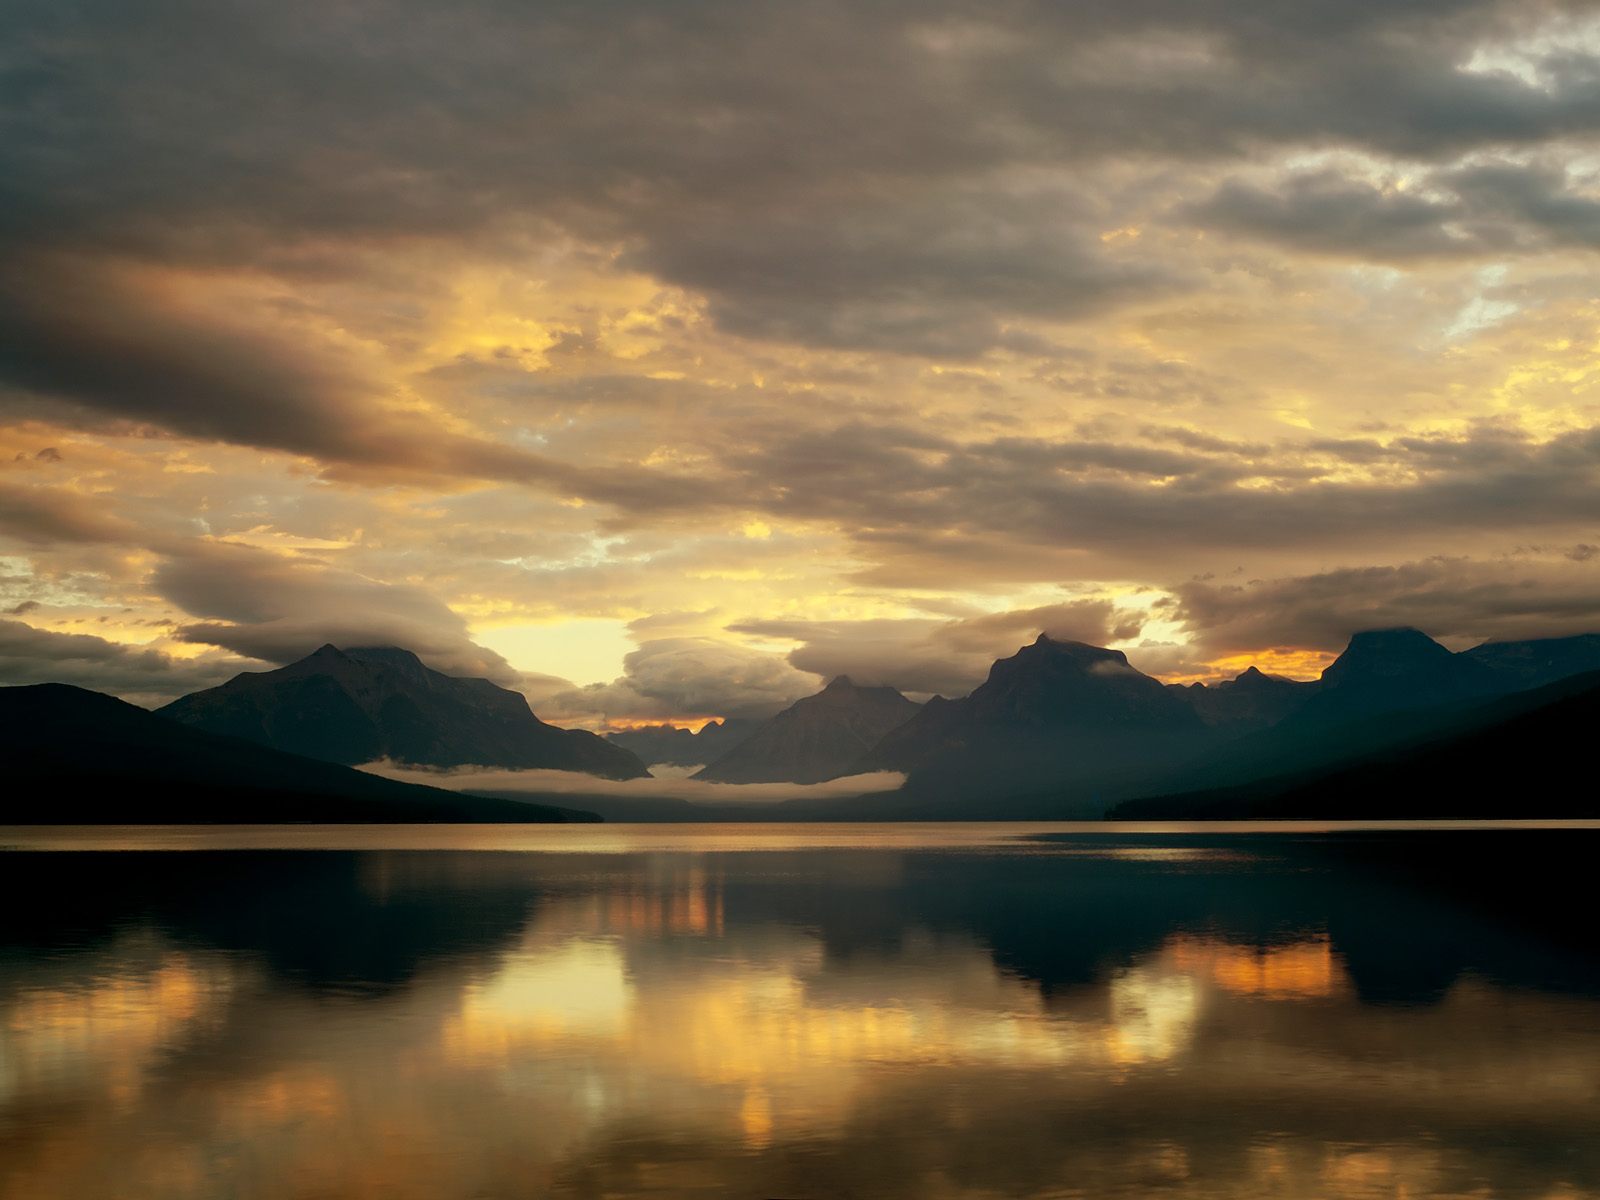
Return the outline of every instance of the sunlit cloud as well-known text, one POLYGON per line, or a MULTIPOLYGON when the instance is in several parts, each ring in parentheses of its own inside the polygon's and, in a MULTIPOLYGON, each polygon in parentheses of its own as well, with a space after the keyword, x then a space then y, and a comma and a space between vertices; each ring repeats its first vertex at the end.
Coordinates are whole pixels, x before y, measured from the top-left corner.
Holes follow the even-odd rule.
POLYGON ((469 0, 445 37, 411 0, 325 13, 297 3, 228 14, 180 0, 158 20, 127 5, 36 6, 12 24, 5 62, 53 65, 18 73, 0 166, 0 612, 28 630, 8 630, 0 682, 72 679, 150 702, 335 643, 403 642, 433 666, 525 689, 541 716, 591 726, 771 713, 841 672, 925 694, 970 689, 991 660, 1047 629, 1115 644, 1171 679, 1216 678, 1252 658, 1302 676, 1356 627, 1400 619, 1452 638, 1552 635, 1600 626, 1585 547, 1600 544, 1600 317, 1591 282, 1600 236, 1596 25, 1582 6, 1484 3, 1268 5, 1245 20, 1230 4, 878 6, 844 12, 713 4, 682 24, 640 5, 525 9, 469 0), (1418 578, 1443 561, 1461 584, 1453 604, 1429 601, 1418 578))

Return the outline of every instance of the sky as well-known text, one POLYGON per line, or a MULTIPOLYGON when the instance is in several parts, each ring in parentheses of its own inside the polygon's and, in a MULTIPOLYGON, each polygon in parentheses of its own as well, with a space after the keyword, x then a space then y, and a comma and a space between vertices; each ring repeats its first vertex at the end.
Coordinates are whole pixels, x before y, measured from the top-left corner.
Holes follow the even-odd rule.
POLYGON ((1600 4, 1530 0, 1126 0, 1114 5, 948 2, 353 0, 7 0, 0 21, 0 683, 65 680, 152 705, 323 645, 404 644, 437 668, 523 689, 541 717, 593 727, 768 714, 834 676, 956 696, 1038 632, 1122 648, 1137 667, 1171 680, 1225 678, 1249 664, 1308 678, 1358 629, 1412 623, 1450 644, 1600 630, 1600 4))

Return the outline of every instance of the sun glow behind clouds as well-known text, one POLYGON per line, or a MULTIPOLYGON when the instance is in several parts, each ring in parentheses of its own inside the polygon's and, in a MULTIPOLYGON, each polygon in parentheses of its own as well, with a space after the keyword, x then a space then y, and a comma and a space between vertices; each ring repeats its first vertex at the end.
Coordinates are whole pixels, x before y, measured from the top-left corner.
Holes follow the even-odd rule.
MULTIPOLYGON (((181 46, 138 8, 35 6, 13 32, 17 58, 46 61, 0 154, 12 198, 0 235, 0 553, 1 683, 64 675, 88 632, 127 647, 102 686, 152 700, 211 683, 219 655, 286 661, 330 638, 411 639, 424 656, 513 682, 519 673, 572 680, 560 718, 593 724, 762 712, 797 693, 777 663, 760 696, 629 678, 628 654, 665 638, 696 638, 868 672, 918 692, 968 690, 982 669, 888 659, 838 626, 874 620, 885 644, 918 645, 927 619, 970 620, 1096 596, 1147 614, 1144 629, 1094 631, 1168 679, 1218 677, 1250 653, 1309 665, 1352 631, 1320 616, 1254 638, 1183 599, 1194 580, 1237 579, 1240 593, 1457 562, 1453 605, 1423 604, 1400 588, 1385 612, 1448 639, 1565 633, 1600 622, 1591 519, 1592 431, 1600 417, 1590 259, 1599 245, 1591 104, 1600 22, 1511 1, 1409 10, 1365 2, 1239 15, 1225 5, 864 7, 828 24, 799 4, 748 11, 714 2, 699 24, 638 8, 476 6, 449 42, 389 35, 416 14, 396 0, 398 19, 371 28, 364 8, 333 36, 294 3, 200 14, 181 46), (343 586, 229 590, 245 546, 295 574, 384 584, 408 622, 343 586), (1515 609, 1468 578, 1520 554, 1523 588, 1561 596, 1515 609), (347 80, 337 89, 283 87, 312 76, 347 80), (828 655, 796 628, 827 624, 828 655)), ((970 654, 997 658, 1033 638, 1020 628, 970 654)), ((1363 597, 1350 589, 1325 597, 1322 613, 1350 613, 1363 597)))
POLYGON ((621 619, 592 618, 536 623, 484 625, 473 629, 475 640, 502 655, 511 665, 519 670, 559 676, 580 684, 609 681, 623 673, 625 656, 637 646, 627 631, 627 622, 621 619))

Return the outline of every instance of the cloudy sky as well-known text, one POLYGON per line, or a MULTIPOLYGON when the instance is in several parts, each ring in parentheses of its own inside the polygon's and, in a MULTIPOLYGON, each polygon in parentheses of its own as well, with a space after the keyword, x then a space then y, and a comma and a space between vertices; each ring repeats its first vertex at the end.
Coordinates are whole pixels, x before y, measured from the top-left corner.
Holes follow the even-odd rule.
POLYGON ((409 645, 433 665, 525 688, 541 715, 589 723, 767 713, 839 671, 921 692, 960 693, 1037 631, 1121 646, 1136 665, 1177 680, 1263 667, 1312 675, 1354 628, 1412 622, 1452 644, 1600 628, 1600 4, 1533 0, 1123 0, 1116 4, 686 0, 679 2, 11 0, 0 50, 0 682, 64 679, 150 703, 333 643, 409 645))

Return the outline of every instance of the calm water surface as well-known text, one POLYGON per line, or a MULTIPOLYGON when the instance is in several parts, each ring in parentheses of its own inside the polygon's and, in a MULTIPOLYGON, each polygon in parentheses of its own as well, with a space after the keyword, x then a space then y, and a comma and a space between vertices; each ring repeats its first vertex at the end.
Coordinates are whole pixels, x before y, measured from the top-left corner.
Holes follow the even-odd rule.
POLYGON ((691 826, 0 829, 0 1196, 156 1198, 779 1197, 1600 1197, 1600 943, 1592 931, 1599 827, 1363 828, 1274 826, 691 826))

